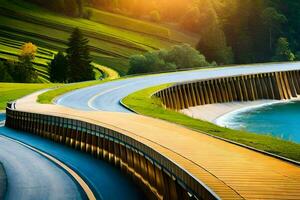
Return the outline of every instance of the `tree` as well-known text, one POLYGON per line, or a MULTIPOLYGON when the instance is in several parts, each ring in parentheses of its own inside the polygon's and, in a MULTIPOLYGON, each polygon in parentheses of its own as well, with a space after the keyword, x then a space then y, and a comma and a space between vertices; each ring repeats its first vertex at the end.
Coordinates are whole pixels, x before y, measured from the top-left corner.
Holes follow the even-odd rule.
POLYGON ((300 51, 299 51, 295 53, 295 59, 296 61, 300 61, 300 51))
POLYGON ((37 46, 30 42, 26 43, 21 47, 21 52, 20 56, 21 60, 23 58, 27 58, 31 60, 33 60, 35 57, 35 55, 37 51, 37 46))
POLYGON ((287 21, 287 19, 284 15, 279 13, 276 9, 272 7, 267 7, 263 12, 261 16, 263 22, 268 30, 269 34, 269 45, 270 51, 272 51, 273 39, 273 35, 280 30, 280 26, 287 21))
POLYGON ((287 39, 282 37, 278 39, 276 47, 276 53, 274 58, 272 59, 275 61, 291 61, 295 60, 295 56, 292 52, 289 46, 289 43, 287 39))
POLYGON ((68 63, 66 58, 62 52, 58 52, 58 54, 56 54, 54 58, 49 65, 49 69, 50 81, 53 82, 66 82, 68 81, 68 77, 69 69, 68 63))
POLYGON ((77 4, 78 12, 78 14, 81 18, 83 15, 83 4, 82 0, 76 0, 77 4))
POLYGON ((35 55, 37 51, 37 46, 36 46, 30 42, 29 43, 25 43, 21 48, 21 53, 19 57, 19 62, 15 68, 15 76, 16 81, 25 83, 34 81, 37 77, 37 75, 33 67, 32 61, 35 57, 35 55))
POLYGON ((176 45, 169 50, 166 57, 166 62, 173 63, 174 63, 177 68, 177 69, 192 68, 197 68, 210 65, 206 60, 205 56, 203 55, 195 49, 190 46, 191 45, 185 44, 181 44, 183 45, 176 45))
POLYGON ((198 24, 199 28, 200 35, 200 39, 197 45, 197 49, 202 53, 203 53, 207 60, 210 62, 216 61, 219 64, 230 64, 234 62, 233 53, 231 47, 227 46, 227 41, 222 25, 214 8, 213 3, 209 0, 202 0, 199 4, 199 8, 201 8, 200 13, 201 13, 198 24))
POLYGON ((8 67, 10 67, 6 65, 8 64, 2 61, 0 61, 0 82, 14 82, 14 81, 10 73, 9 72, 8 67))
POLYGON ((90 55, 88 44, 88 39, 84 38, 84 37, 81 31, 77 28, 72 32, 71 36, 68 41, 68 47, 66 51, 70 71, 69 76, 70 81, 73 82, 83 81, 90 80, 94 79, 95 75, 94 76, 93 68, 91 64, 91 60, 90 55))
POLYGON ((172 70, 186 68, 197 68, 212 65, 206 61, 205 57, 196 50, 187 44, 178 45, 174 46, 169 50, 160 50, 147 53, 143 55, 135 55, 131 57, 129 62, 130 66, 130 70, 129 70, 128 74, 134 74, 154 72, 172 70))

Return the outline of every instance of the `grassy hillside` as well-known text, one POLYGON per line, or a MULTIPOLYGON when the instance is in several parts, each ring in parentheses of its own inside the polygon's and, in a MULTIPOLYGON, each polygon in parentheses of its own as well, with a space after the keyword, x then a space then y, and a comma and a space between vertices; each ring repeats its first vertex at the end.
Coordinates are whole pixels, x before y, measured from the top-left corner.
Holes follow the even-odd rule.
MULTIPOLYGON (((49 64, 54 57, 54 56, 57 52, 55 51, 40 47, 38 47, 37 52, 33 61, 34 67, 36 70, 38 75, 38 79, 37 81, 41 83, 49 83, 48 62, 49 64)), ((0 36, 0 59, 5 60, 14 61, 18 61, 18 56, 20 55, 21 51, 20 49, 24 42, 3 37, 0 36)), ((95 64, 93 64, 94 66, 95 78, 98 79, 101 77, 103 77, 107 70, 105 71, 103 67, 95 64)))
MULTIPOLYGON (((51 50, 39 47, 37 51, 37 53, 34 60, 33 59, 34 68, 36 69, 38 76, 38 81, 44 83, 48 83, 49 81, 48 69, 47 66, 49 62, 53 59, 54 55, 56 52, 51 50)), ((19 56, 21 52, 20 48, 25 43, 19 41, 6 38, 0 36, 0 59, 4 60, 17 61, 18 61, 18 56, 19 56)))
POLYGON ((132 21, 128 18, 118 15, 113 15, 100 11, 90 20, 79 18, 72 18, 54 13, 32 4, 19 0, 1 0, 0 9, 0 36, 21 41, 30 41, 40 46, 55 50, 62 50, 66 47, 66 43, 69 36, 74 27, 79 27, 90 41, 91 53, 95 62, 115 69, 122 74, 126 74, 128 67, 128 63, 127 59, 131 55, 151 50, 155 50, 161 48, 167 48, 180 42, 195 44, 196 40, 190 36, 182 35, 179 38, 176 31, 141 21, 139 22, 140 30, 137 30, 137 26, 132 25, 139 20, 132 21), (109 23, 98 20, 102 18, 107 20, 111 19, 109 23), (130 28, 124 29, 129 22, 131 23, 130 28), (157 35, 157 33, 165 35, 157 35))

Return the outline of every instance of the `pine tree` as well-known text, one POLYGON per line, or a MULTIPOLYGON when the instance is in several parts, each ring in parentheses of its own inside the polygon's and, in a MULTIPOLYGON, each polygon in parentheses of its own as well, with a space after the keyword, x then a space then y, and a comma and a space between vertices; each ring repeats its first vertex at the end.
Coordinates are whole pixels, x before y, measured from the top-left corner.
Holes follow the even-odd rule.
POLYGON ((50 81, 53 82, 66 82, 68 81, 68 77, 69 69, 68 63, 66 58, 62 52, 58 52, 58 54, 56 54, 54 58, 49 65, 49 69, 50 81))
POLYGON ((88 44, 88 39, 84 38, 84 37, 81 31, 77 28, 76 28, 69 39, 68 44, 68 49, 66 50, 67 54, 67 58, 70 69, 69 78, 71 82, 74 82, 90 80, 94 79, 95 75, 94 76, 93 68, 91 64, 91 60, 90 55, 88 44))

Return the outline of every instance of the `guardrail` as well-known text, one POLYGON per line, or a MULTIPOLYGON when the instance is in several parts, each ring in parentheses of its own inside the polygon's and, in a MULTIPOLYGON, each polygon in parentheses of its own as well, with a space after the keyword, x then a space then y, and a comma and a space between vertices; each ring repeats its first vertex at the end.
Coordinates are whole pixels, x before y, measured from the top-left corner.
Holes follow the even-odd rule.
POLYGON ((274 72, 226 77, 188 82, 176 84, 157 92, 153 95, 161 99, 163 105, 167 108, 175 110, 179 110, 201 105, 239 101, 252 101, 262 99, 275 99, 279 100, 286 99, 290 99, 299 95, 300 95, 300 71, 294 70, 295 71, 274 72))
POLYGON ((143 189, 150 199, 170 199, 174 200, 178 199, 219 199, 218 195, 203 183, 188 172, 169 159, 153 149, 142 143, 128 136, 105 127, 79 120, 74 119, 35 113, 24 112, 15 110, 14 103, 8 103, 6 111, 6 126, 12 128, 32 133, 36 135, 50 139, 56 142, 62 143, 90 154, 98 158, 106 160, 118 167, 123 171, 131 176, 143 189))

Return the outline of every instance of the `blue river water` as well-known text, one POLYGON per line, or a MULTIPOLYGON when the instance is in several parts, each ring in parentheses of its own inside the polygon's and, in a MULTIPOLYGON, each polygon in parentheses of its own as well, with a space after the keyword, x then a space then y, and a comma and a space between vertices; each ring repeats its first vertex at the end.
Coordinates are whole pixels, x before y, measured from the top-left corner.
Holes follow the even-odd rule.
POLYGON ((261 134, 266 134, 274 136, 281 139, 291 141, 296 143, 300 143, 300 101, 292 101, 290 102, 278 103, 251 109, 236 113, 228 116, 222 124, 227 127, 234 129, 245 130, 261 134))
MULTIPOLYGON (((146 199, 145 195, 137 185, 126 175, 121 172, 121 170, 105 161, 97 159, 88 154, 72 149, 67 146, 56 143, 38 136, 20 131, 16 131, 5 127, 0 127, 0 134, 17 140, 34 147, 49 154, 62 161, 74 170, 89 184, 93 191, 97 199, 110 200, 117 200, 121 199, 128 200, 137 200, 146 199)), ((0 113, 0 121, 6 117, 0 113)))

